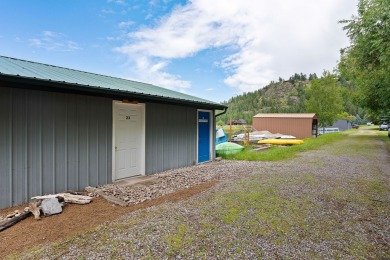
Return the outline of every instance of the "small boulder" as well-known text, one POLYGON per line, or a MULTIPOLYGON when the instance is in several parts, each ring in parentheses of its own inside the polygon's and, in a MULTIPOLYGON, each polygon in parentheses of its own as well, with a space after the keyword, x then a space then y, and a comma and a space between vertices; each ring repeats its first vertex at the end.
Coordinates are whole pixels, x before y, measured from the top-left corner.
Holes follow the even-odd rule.
POLYGON ((40 207, 43 213, 48 216, 61 213, 62 212, 62 208, 61 204, 58 200, 57 198, 47 198, 49 199, 44 199, 41 204, 40 207))

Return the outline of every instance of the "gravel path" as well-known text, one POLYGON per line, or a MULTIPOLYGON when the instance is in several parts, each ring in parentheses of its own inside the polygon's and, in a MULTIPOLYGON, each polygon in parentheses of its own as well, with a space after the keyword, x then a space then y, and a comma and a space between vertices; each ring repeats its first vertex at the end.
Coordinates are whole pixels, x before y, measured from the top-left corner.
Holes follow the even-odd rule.
POLYGON ((129 206, 134 205, 155 199, 174 192, 189 188, 190 187, 215 180, 227 180, 238 179, 247 174, 254 171, 260 166, 259 163, 250 163, 242 161, 223 161, 216 161, 199 165, 166 171, 152 176, 158 178, 153 180, 153 184, 143 185, 126 186, 115 184, 110 184, 98 187, 102 191, 107 195, 113 196, 127 203, 129 206))
MULTIPOLYGON (((133 212, 114 222, 103 225, 83 235, 23 254, 17 258, 50 259, 108 259, 249 259, 264 258, 325 259, 341 258, 346 259, 367 258, 371 259, 390 258, 390 170, 389 155, 384 142, 366 137, 354 136, 334 144, 325 146, 318 150, 303 153, 296 159, 280 162, 220 161, 162 173, 161 182, 155 187, 149 187, 146 196, 151 198, 191 185, 218 179, 220 183, 209 190, 187 200, 176 203, 166 203, 143 210, 133 212)), ((141 191, 132 191, 137 194, 141 191)))

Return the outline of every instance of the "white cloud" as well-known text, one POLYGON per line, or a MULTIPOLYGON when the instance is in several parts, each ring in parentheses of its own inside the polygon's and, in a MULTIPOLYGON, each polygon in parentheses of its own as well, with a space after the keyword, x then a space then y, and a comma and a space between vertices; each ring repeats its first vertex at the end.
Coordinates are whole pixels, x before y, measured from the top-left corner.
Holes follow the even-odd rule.
POLYGON ((100 11, 104 14, 115 14, 115 11, 109 8, 104 8, 100 11))
POLYGON ((114 3, 120 5, 125 5, 125 1, 123 0, 107 0, 108 3, 114 3))
POLYGON ((75 42, 67 39, 66 35, 65 35, 61 33, 50 31, 43 31, 40 37, 39 38, 35 38, 29 39, 29 41, 30 45, 38 48, 42 48, 48 51, 66 52, 79 50, 82 48, 75 42))
POLYGON ((132 68, 132 74, 137 75, 137 78, 141 78, 143 81, 163 87, 170 89, 175 90, 182 92, 185 92, 185 89, 189 88, 191 85, 190 81, 181 80, 179 76, 171 74, 163 71, 169 63, 166 61, 157 61, 151 62, 148 58, 144 57, 138 57, 135 61, 135 68, 132 68))
POLYGON ((133 21, 129 20, 128 21, 120 22, 118 25, 119 28, 127 28, 133 25, 134 23, 133 21))
MULTIPOLYGON (((214 48, 227 47, 234 52, 220 60, 219 66, 228 73, 223 82, 240 92, 256 90, 281 76, 286 78, 297 72, 309 73, 313 72, 320 73, 324 68, 329 70, 334 67, 339 56, 339 49, 349 44, 345 35, 337 21, 341 19, 350 17, 357 4, 349 0, 300 0, 294 1, 276 0, 272 1, 262 0, 257 1, 247 0, 230 0, 228 4, 225 0, 216 0, 211 2, 207 0, 194 0, 189 2, 184 6, 178 6, 169 14, 164 17, 153 27, 147 27, 128 33, 129 42, 115 49, 133 58, 142 58, 153 63, 143 69, 150 69, 154 66, 159 67, 154 71, 147 71, 148 76, 154 74, 161 76, 162 83, 166 79, 178 79, 178 76, 173 76, 166 72, 166 62, 175 59, 191 57, 204 50, 214 48)), ((141 72, 143 68, 136 64, 137 69, 141 72)), ((177 81, 171 80, 172 85, 177 81)), ((181 79, 176 83, 183 83, 181 79)))

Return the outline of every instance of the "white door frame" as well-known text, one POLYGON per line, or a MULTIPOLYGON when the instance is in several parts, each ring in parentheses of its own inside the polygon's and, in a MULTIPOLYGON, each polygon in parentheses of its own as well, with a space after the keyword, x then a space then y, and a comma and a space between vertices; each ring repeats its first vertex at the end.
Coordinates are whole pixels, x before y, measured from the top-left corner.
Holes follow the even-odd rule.
POLYGON ((212 151, 213 153, 213 146, 212 148, 213 142, 213 127, 214 123, 213 121, 214 119, 213 110, 197 109, 197 127, 196 146, 196 162, 199 163, 198 161, 199 157, 199 134, 199 114, 198 112, 209 112, 210 116, 210 129, 209 133, 210 135, 209 154, 209 161, 202 162, 202 163, 209 162, 213 160, 212 151))
POLYGON ((117 180, 116 175, 116 151, 115 146, 116 142, 115 135, 116 126, 115 117, 116 113, 115 113, 117 108, 116 104, 125 104, 131 106, 137 106, 141 108, 141 116, 140 114, 141 122, 142 133, 141 140, 141 154, 140 158, 141 162, 141 175, 145 175, 145 104, 141 103, 136 104, 126 103, 119 101, 113 100, 113 124, 112 122, 113 127, 112 148, 112 181, 113 181, 117 180))

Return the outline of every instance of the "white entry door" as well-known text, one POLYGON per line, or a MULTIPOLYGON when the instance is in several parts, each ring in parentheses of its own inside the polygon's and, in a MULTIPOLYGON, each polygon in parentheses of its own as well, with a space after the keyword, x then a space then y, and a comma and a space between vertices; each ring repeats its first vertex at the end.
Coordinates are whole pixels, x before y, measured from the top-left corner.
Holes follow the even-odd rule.
POLYGON ((115 144, 115 174, 114 179, 119 179, 139 175, 144 175, 144 139, 144 105, 140 104, 135 105, 131 104, 115 102, 114 104, 115 144))

